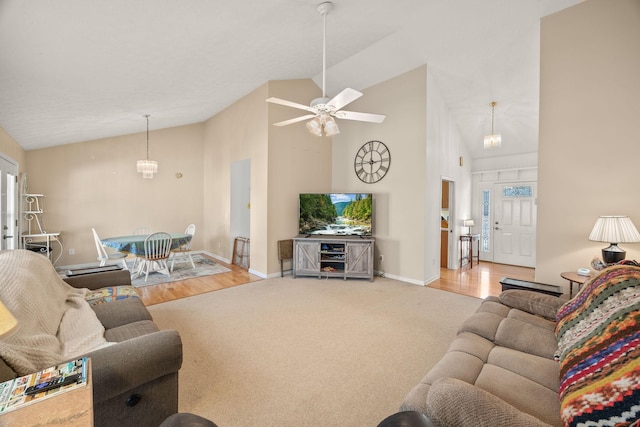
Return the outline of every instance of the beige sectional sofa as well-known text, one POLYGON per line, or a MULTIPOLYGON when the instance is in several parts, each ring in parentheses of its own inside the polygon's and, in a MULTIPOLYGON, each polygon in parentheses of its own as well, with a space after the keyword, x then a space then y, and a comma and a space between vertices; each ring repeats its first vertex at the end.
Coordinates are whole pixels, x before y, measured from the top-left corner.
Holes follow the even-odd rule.
MULTIPOLYGON (((106 341, 99 348, 76 355, 90 357, 92 364, 94 426, 157 426, 169 416, 178 411, 178 372, 182 363, 182 341, 176 330, 160 330, 154 323, 150 314, 131 286, 129 271, 124 270, 84 275, 66 279, 68 286, 62 281, 48 259, 42 255, 24 250, 0 251, 0 298, 18 320, 17 332, 0 340, 0 382, 27 374, 28 366, 34 366, 33 372, 55 364, 55 343, 59 337, 58 324, 64 323, 64 318, 79 307, 80 302, 71 299, 79 295, 88 302, 93 319, 97 318, 100 338, 106 341), (40 355, 37 351, 22 358, 17 352, 28 342, 43 343, 40 355), (69 308, 59 316, 42 315, 63 306, 69 308), (62 289, 58 292, 52 292, 52 288, 62 289), (42 339, 43 334, 53 335, 42 339), (62 294, 62 300, 55 301, 62 294)), ((90 319, 83 323, 92 323, 90 319)))
POLYGON ((584 285, 578 295, 568 302, 552 296, 524 290, 507 290, 499 296, 485 299, 475 314, 466 320, 444 356, 408 394, 401 406, 402 411, 417 411, 426 415, 435 426, 539 426, 580 425, 586 421, 615 420, 620 426, 629 425, 640 418, 640 327, 640 267, 622 265, 607 268, 584 285))

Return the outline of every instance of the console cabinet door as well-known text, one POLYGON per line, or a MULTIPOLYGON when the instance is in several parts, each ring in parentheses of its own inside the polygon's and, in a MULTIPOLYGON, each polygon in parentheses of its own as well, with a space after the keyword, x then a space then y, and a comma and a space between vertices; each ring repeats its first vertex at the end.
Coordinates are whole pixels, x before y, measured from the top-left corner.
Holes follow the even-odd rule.
POLYGON ((346 276, 351 277, 366 277, 372 279, 373 277, 373 242, 347 242, 347 257, 346 276))
POLYGON ((295 266, 294 271, 296 275, 307 275, 311 274, 315 275, 319 275, 320 269, 319 259, 320 249, 320 241, 301 241, 295 240, 294 260, 295 266))

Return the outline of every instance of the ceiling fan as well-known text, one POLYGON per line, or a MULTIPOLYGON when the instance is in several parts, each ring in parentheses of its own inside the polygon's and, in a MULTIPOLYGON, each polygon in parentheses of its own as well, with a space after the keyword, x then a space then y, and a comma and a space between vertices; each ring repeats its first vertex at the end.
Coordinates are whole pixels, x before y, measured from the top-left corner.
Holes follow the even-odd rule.
POLYGON ((360 92, 350 88, 345 89, 333 98, 328 98, 325 91, 326 77, 326 16, 333 7, 333 3, 329 2, 324 2, 317 5, 317 10, 323 17, 323 54, 322 97, 312 100, 309 106, 273 97, 266 99, 267 102, 278 104, 307 111, 310 113, 302 116, 276 123, 273 124, 276 126, 284 126, 310 119, 306 126, 311 133, 318 136, 322 136, 323 129, 327 136, 331 136, 339 133, 338 126, 334 118, 370 122, 377 123, 382 123, 385 118, 384 115, 368 113, 348 111, 342 110, 342 108, 364 95, 360 92))

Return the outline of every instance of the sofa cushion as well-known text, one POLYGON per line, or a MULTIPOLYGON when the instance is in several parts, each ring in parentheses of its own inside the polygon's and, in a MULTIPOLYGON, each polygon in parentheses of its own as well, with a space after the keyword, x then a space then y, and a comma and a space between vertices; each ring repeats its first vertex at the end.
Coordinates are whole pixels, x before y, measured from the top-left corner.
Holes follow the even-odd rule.
POLYGON ((93 305, 92 308, 100 321, 106 329, 111 329, 126 324, 143 320, 152 320, 152 316, 139 298, 127 298, 102 304, 93 305))
POLYGON ((502 320, 496 333, 495 342, 498 345, 543 357, 553 360, 557 347, 556 338, 553 331, 521 320, 508 317, 502 320))
POLYGON ((542 357, 499 346, 495 346, 492 350, 487 359, 487 363, 498 366, 511 372, 518 374, 547 388, 556 395, 559 385, 559 365, 556 361, 542 357))
POLYGON ((582 425, 587 420, 600 420, 598 425, 627 425, 640 417, 640 332, 640 267, 618 265, 604 269, 586 283, 574 298, 563 306, 558 313, 556 331, 558 338, 558 356, 561 365, 560 372, 561 377, 560 386, 561 416, 566 426, 582 425))
POLYGON ((436 427, 463 426, 480 426, 541 427, 549 425, 528 414, 521 411, 490 393, 461 381, 450 378, 444 378, 435 382, 430 388, 426 404, 426 412, 429 417, 436 427))
POLYGON ((159 331, 159 329, 151 320, 141 320, 143 321, 133 322, 125 325, 105 330, 105 339, 110 342, 121 342, 133 338, 141 336, 159 331))
POLYGON ((490 393, 516 408, 552 425, 560 425, 560 406, 557 391, 551 390, 537 382, 499 366, 489 364, 485 364, 474 385, 490 393))
POLYGON ((510 307, 522 310, 529 313, 536 314, 550 320, 555 320, 557 312, 562 305, 564 301, 556 297, 536 292, 524 290, 506 290, 501 293, 499 297, 500 302, 510 307))

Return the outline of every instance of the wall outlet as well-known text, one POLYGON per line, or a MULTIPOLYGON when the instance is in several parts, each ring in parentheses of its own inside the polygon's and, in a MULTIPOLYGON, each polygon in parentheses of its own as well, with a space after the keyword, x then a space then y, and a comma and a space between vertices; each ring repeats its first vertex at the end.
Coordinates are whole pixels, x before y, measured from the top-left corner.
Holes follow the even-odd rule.
POLYGON ((71 248, 70 250, 69 248, 69 255, 75 255, 75 249, 71 248))
POLYGON ((379 256, 379 261, 382 262, 384 261, 384 256, 385 255, 381 254, 379 256))

